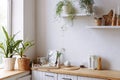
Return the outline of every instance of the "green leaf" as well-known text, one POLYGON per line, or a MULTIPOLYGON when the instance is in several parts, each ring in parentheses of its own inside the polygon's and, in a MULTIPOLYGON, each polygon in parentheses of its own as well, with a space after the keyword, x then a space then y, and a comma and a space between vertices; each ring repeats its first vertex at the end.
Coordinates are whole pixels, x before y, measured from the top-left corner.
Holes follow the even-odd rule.
POLYGON ((3 51, 5 54, 5 49, 2 42, 1 44, 0 42, 0 47, 3 51))
POLYGON ((17 40, 13 46, 13 50, 14 49, 24 40, 17 40))
POLYGON ((57 58, 59 58, 60 57, 62 53, 58 51, 57 52, 57 58))
MULTIPOLYGON (((4 29, 6 28, 2 27, 4 34, 6 38, 6 42, 5 47, 1 45, 1 49, 2 48, 4 47, 4 51, 5 55, 5 57, 9 57, 12 58, 12 57, 15 53, 16 52, 15 49, 18 50, 15 48, 17 48, 22 41, 23 40, 19 40, 15 41, 14 39, 16 35, 17 34, 12 35, 8 35, 8 32, 4 29), (5 48, 6 47, 6 50, 5 48)), ((3 49, 2 49, 2 50, 3 50, 3 49)))
POLYGON ((35 44, 31 41, 27 41, 23 42, 22 40, 21 45, 21 47, 17 47, 16 52, 17 50, 18 56, 19 54, 22 58, 24 54, 27 49, 34 45, 35 44))
POLYGON ((9 40, 9 36, 7 32, 3 26, 2 28, 4 33, 7 40, 8 41, 9 40))

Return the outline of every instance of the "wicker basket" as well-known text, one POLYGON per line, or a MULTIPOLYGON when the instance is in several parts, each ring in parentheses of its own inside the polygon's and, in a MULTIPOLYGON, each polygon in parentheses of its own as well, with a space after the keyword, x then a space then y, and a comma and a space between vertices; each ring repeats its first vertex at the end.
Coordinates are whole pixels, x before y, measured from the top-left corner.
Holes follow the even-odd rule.
POLYGON ((25 71, 31 70, 30 69, 30 59, 26 58, 19 58, 18 61, 18 70, 25 71))

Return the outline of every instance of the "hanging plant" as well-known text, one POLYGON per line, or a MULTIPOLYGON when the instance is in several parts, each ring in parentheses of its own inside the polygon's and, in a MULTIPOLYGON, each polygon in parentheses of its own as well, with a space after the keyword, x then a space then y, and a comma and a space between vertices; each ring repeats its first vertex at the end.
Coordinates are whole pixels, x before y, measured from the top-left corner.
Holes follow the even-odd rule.
POLYGON ((56 13, 57 16, 61 16, 61 15, 64 11, 67 15, 68 13, 68 17, 72 20, 74 19, 76 12, 76 10, 71 1, 67 0, 61 0, 63 1, 59 1, 57 4, 56 13))
POLYGON ((80 7, 81 8, 86 9, 86 13, 88 13, 92 14, 93 12, 93 8, 94 0, 81 0, 79 1, 80 7))

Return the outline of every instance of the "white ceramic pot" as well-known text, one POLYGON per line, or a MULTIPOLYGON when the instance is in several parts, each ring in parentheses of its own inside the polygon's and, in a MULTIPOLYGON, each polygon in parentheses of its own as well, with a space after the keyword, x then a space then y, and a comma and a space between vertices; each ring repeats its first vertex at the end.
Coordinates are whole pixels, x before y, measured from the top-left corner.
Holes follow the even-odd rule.
POLYGON ((64 66, 68 66, 67 67, 71 66, 71 63, 69 61, 65 61, 64 64, 64 66))
POLYGON ((68 14, 68 10, 67 6, 63 6, 62 9, 62 11, 63 9, 62 14, 68 14))
POLYGON ((4 70, 11 70, 9 71, 14 70, 15 62, 16 58, 4 58, 4 70))

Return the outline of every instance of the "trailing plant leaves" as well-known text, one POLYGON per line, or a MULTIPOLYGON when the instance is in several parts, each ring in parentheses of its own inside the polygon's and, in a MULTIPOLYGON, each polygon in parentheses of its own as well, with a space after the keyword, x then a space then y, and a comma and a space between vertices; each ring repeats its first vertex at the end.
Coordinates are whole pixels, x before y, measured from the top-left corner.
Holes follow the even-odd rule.
POLYGON ((56 11, 56 15, 59 15, 59 17, 62 11, 62 7, 64 6, 64 2, 62 1, 60 1, 57 5, 56 11))
POLYGON ((86 8, 86 6, 91 5, 92 5, 94 4, 94 0, 80 0, 80 4, 81 8, 86 8))
POLYGON ((86 12, 91 14, 92 12, 93 14, 93 8, 94 0, 80 0, 79 5, 80 3, 80 7, 86 10, 86 12))
MULTIPOLYGON (((58 2, 56 10, 56 15, 60 16, 63 10, 64 9, 62 9, 64 5, 66 7, 66 11, 68 14, 69 16, 69 14, 73 14, 73 16, 76 12, 76 10, 71 1, 67 0, 63 0, 63 1, 58 2)), ((70 16, 71 16, 72 15, 70 15, 70 16)))

